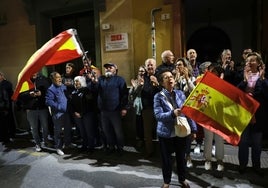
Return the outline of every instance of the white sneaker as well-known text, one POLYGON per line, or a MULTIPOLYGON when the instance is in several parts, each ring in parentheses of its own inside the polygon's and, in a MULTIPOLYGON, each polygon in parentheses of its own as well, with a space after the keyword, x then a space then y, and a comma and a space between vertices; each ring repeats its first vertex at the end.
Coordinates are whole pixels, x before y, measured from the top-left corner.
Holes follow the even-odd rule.
POLYGON ((192 163, 191 159, 187 159, 187 163, 186 164, 187 168, 192 168, 193 167, 193 163, 192 163))
POLYGON ((200 145, 196 145, 196 147, 194 149, 194 153, 196 154, 200 154, 201 149, 200 145))
POLYGON ((211 161, 206 161, 205 164, 205 170, 211 170, 212 168, 211 161))
POLYGON ((58 155, 63 156, 64 154, 64 152, 60 149, 58 149, 56 150, 58 155))
POLYGON ((40 146, 38 145, 36 145, 35 148, 36 152, 40 152, 42 150, 40 146))
POLYGON ((217 167, 217 171, 223 171, 224 170, 224 166, 222 164, 218 164, 217 167))
POLYGON ((215 149, 216 151, 215 146, 214 144, 212 147, 212 156, 215 156, 215 151, 216 153, 215 149))

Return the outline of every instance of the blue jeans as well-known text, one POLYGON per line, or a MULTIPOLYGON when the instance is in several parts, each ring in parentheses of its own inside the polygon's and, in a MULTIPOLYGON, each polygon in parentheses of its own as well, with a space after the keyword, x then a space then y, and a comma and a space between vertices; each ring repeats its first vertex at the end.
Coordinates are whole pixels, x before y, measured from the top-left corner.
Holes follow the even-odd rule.
POLYGON ((113 112, 106 111, 102 111, 101 114, 101 125, 103 128, 104 133, 107 140, 107 144, 109 147, 113 147, 116 145, 118 149, 123 149, 124 145, 124 136, 122 127, 121 112, 119 111, 111 111, 113 112))
POLYGON ((239 162, 240 166, 245 167, 247 166, 249 158, 249 148, 251 145, 251 156, 252 164, 254 168, 260 168, 260 162, 262 147, 262 139, 263 133, 258 131, 252 130, 254 129, 254 125, 251 124, 246 127, 241 136, 238 153, 239 162))
POLYGON ((27 119, 30 125, 31 129, 32 135, 36 144, 39 146, 42 140, 39 135, 39 122, 42 129, 42 134, 44 141, 44 142, 48 142, 48 109, 41 109, 39 110, 27 110, 27 119))
POLYGON ((62 149, 63 145, 63 139, 64 141, 65 146, 67 146, 71 144, 71 130, 72 126, 71 125, 70 114, 67 112, 58 118, 54 115, 53 114, 52 119, 54 127, 54 136, 55 148, 58 149, 62 149), (64 128, 64 132, 62 136, 62 128, 64 128))

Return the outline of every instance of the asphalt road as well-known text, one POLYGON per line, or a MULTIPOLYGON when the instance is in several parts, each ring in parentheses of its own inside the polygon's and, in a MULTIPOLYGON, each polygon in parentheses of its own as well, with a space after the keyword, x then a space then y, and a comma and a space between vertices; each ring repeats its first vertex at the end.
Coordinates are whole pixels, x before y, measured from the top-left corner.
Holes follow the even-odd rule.
MULTIPOLYGON (((123 155, 121 156, 115 153, 109 155, 100 149, 91 154, 87 153, 81 153, 76 149, 70 150, 63 156, 58 156, 53 148, 49 148, 45 149, 41 152, 35 152, 34 145, 29 137, 17 137, 14 142, 4 145, 0 143, 0 188, 7 188, 79 188, 147 188, 161 187, 163 183, 161 172, 160 160, 158 152, 151 159, 144 159, 142 153, 137 151, 135 147, 129 146, 125 147, 123 155)), ((241 188, 262 187, 268 187, 268 151, 263 149, 262 156, 262 167, 265 174, 261 177, 255 174, 250 168, 246 174, 240 175, 237 171, 237 148, 226 144, 225 147, 225 171, 220 173, 215 170, 207 171, 204 168, 204 163, 202 155, 196 155, 192 153, 194 167, 190 169, 187 178, 189 183, 192 188, 209 187, 222 187, 226 188, 237 187, 241 188)), ((177 175, 174 172, 170 188, 181 187, 177 180, 177 175)), ((213 164, 215 169, 216 164, 213 164)))

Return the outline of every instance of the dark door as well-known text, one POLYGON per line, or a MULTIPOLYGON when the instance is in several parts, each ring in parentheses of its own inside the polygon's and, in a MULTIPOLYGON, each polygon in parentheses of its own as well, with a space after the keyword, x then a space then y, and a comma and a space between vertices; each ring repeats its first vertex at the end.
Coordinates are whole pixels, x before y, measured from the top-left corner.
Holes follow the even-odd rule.
MULTIPOLYGON (((88 51, 88 56, 92 58, 94 62, 94 60, 96 56, 95 51, 95 39, 94 18, 94 12, 92 11, 87 11, 83 12, 77 13, 52 18, 52 31, 54 36, 65 30, 72 28, 76 29, 81 42, 85 51, 88 51)), ((72 61, 75 65, 77 70, 78 70, 82 69, 83 65, 81 59, 77 59, 72 61)), ((65 72, 65 63, 58 65, 55 67, 56 71, 60 71, 58 72, 63 73, 65 72)))
POLYGON ((197 52, 198 56, 197 60, 201 63, 205 61, 207 61, 216 62, 220 56, 221 51, 224 49, 231 49, 231 43, 229 38, 226 33, 219 28, 210 26, 208 27, 201 28, 194 32, 187 42, 187 49, 194 48, 197 52))

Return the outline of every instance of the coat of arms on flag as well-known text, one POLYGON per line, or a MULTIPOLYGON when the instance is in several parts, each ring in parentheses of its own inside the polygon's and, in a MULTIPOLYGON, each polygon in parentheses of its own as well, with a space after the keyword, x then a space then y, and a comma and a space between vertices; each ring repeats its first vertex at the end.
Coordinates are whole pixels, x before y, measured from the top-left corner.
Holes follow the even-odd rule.
POLYGON ((239 89, 211 73, 207 71, 204 76, 199 83, 191 93, 186 100, 182 108, 182 112, 202 126, 221 136, 228 142, 236 146, 239 143, 241 134, 250 121, 259 106, 258 102, 250 96, 239 89))

